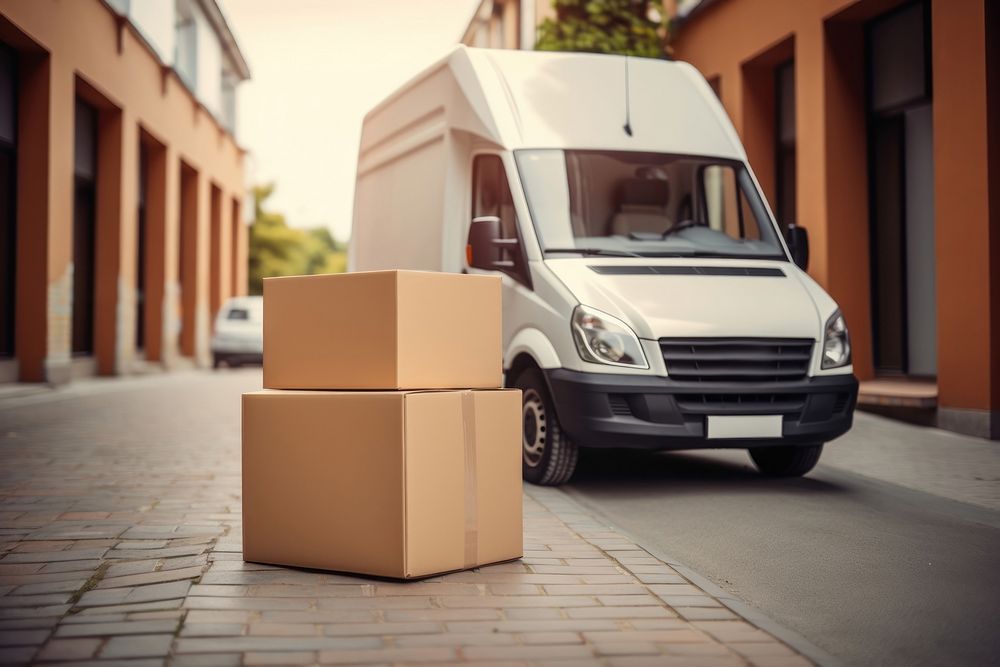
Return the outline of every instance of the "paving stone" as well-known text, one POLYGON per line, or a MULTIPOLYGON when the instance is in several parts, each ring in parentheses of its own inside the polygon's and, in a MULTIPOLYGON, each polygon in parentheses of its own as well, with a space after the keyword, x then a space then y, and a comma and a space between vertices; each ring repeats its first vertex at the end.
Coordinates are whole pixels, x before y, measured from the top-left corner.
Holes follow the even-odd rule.
POLYGON ((27 664, 37 652, 37 648, 33 646, 27 646, 23 647, 8 647, 0 648, 0 664, 5 665, 10 665, 27 664))
POLYGON ((84 572, 93 573, 103 562, 98 559, 87 559, 85 560, 63 561, 44 564, 39 572, 46 574, 66 572, 84 572))
POLYGON ((653 606, 631 607, 627 606, 611 607, 600 606, 565 610, 569 618, 584 619, 590 618, 621 619, 637 619, 655 617, 671 617, 676 615, 664 606, 653 606))
POLYGON ((170 667, 237 667, 243 664, 243 655, 239 653, 216 653, 214 654, 194 654, 172 655, 169 663, 170 667))
POLYGON ((40 645, 48 639, 50 632, 48 629, 35 629, 31 630, 23 629, 10 630, 10 629, 0 630, 0 647, 20 646, 31 645, 40 645))
MULTIPOLYGON (((549 608, 518 608, 516 609, 505 609, 501 610, 504 619, 511 620, 555 620, 562 619, 569 609, 549 608)), ((464 620, 471 620, 471 618, 464 620)))
POLYGON ((486 633, 482 632, 468 633, 449 632, 445 634, 429 634, 405 635, 393 637, 393 645, 400 648, 409 647, 445 647, 513 645, 517 643, 514 635, 506 633, 486 633))
POLYGON ((493 595, 540 595, 543 591, 540 586, 531 584, 496 584, 488 584, 488 591, 493 595))
POLYGON ((41 607, 59 605, 66 603, 71 596, 67 594, 49 594, 47 595, 11 595, 0 597, 0 609, 23 607, 37 608, 41 607))
POLYGON ((715 599, 706 595, 694 595, 692 596, 660 596, 661 600, 673 608, 688 607, 721 607, 722 605, 715 599))
POLYGON ((59 637, 107 636, 118 635, 166 633, 173 633, 178 625, 178 619, 171 620, 131 621, 62 624, 55 634, 59 637))
POLYGON ((267 651, 282 651, 323 650, 350 651, 356 649, 374 649, 383 647, 382 639, 375 637, 269 637, 244 636, 240 637, 205 638, 178 638, 174 649, 176 653, 191 653, 267 651))
POLYGON ((606 632, 598 631, 588 631, 583 633, 583 637, 589 642, 598 643, 625 641, 641 641, 659 643, 696 643, 710 641, 709 637, 704 633, 689 629, 680 628, 669 630, 642 630, 606 632))
POLYGON ((443 631, 444 627, 441 623, 423 621, 425 622, 396 622, 343 624, 329 625, 324 628, 323 633, 328 636, 400 635, 409 634, 434 633, 443 631))
POLYGON ((675 610, 679 616, 688 620, 728 620, 737 618, 735 614, 729 610, 723 607, 676 607, 675 610))
POLYGON ((0 608, 0 620, 11 619, 42 618, 40 617, 61 616, 70 610, 70 605, 49 605, 41 607, 22 607, 0 608))
POLYGON ((167 656, 174 638, 172 634, 153 634, 149 635, 115 636, 108 639, 100 651, 100 658, 137 658, 167 656))
MULTIPOLYGON (((458 621, 481 620, 500 620, 500 611, 492 609, 427 609, 411 610, 389 610, 384 612, 386 621, 458 621)), ((554 613, 558 616, 558 610, 554 613)))
POLYGON ((412 595, 477 595, 481 592, 478 586, 470 583, 422 582, 413 582, 411 583, 388 583, 375 585, 374 595, 379 596, 412 595))
POLYGON ((175 610, 179 608, 183 602, 182 598, 142 603, 92 607, 82 609, 79 613, 81 616, 86 615, 100 616, 106 614, 116 614, 155 611, 175 610))
POLYGON ((185 637, 231 636, 241 636, 246 633, 247 626, 239 623, 196 623, 186 622, 180 630, 180 636, 185 637))
MULTIPOLYGON (((259 613, 260 622, 289 623, 303 623, 316 624, 372 622, 377 620, 379 612, 373 609, 311 609, 302 611, 297 610, 285 611, 265 610, 259 613)), ((389 617, 395 613, 403 613, 393 610, 381 612, 389 620, 424 620, 422 619, 400 619, 389 617)), ((215 614, 220 612, 207 612, 215 614)))
POLYGON ((527 646, 493 647, 474 646, 463 649, 463 655, 467 658, 473 660, 490 660, 529 659, 533 661, 556 658, 565 658, 569 659, 588 658, 592 657, 593 653, 591 647, 567 645, 568 646, 527 646))
POLYGON ((661 600, 654 596, 647 594, 634 594, 630 595, 600 595, 596 597, 599 603, 606 606, 637 606, 654 605, 658 606, 662 604, 661 600))
POLYGON ((528 645, 557 644, 579 644, 583 643, 583 639, 580 633, 563 631, 565 632, 545 632, 525 633, 518 636, 519 641, 528 645))
POLYGON ((40 651, 37 656, 39 660, 83 660, 93 657, 102 642, 102 639, 89 638, 87 639, 51 639, 40 651))
POLYGON ((175 581, 175 582, 129 587, 91 590, 83 594, 76 606, 83 607, 105 605, 128 604, 175 599, 185 597, 191 584, 187 581, 175 581))
POLYGON ((156 583, 169 582, 185 579, 192 579, 201 575, 203 568, 199 566, 178 569, 106 578, 102 579, 97 585, 96 589, 137 586, 156 583))
POLYGON ((41 628, 51 628, 58 624, 60 618, 56 617, 45 617, 43 618, 34 618, 12 619, 0 620, 0 630, 17 630, 41 628))
POLYGON ((273 653, 253 652, 249 652, 244 655, 243 664, 248 665, 300 665, 313 664, 318 660, 316 652, 303 652, 279 652, 273 653))
POLYGON ((25 584, 14 589, 13 595, 34 595, 56 593, 71 593, 76 591, 82 587, 87 582, 88 578, 43 583, 25 584))
POLYGON ((386 649, 374 651, 319 651, 319 660, 320 664, 358 664, 420 662, 443 663, 452 661, 457 657, 455 649, 450 648, 425 647, 427 648, 408 648, 386 649))
POLYGON ((70 550, 42 552, 8 553, 0 560, 0 564, 17 563, 48 563, 66 561, 76 561, 92 559, 99 559, 109 550, 101 549, 70 550))
POLYGON ((738 616, 623 535, 591 516, 557 489, 524 488, 524 559, 406 583, 244 562, 242 553, 237 385, 244 388, 247 376, 234 373, 151 380, 141 390, 60 401, 56 421, 43 404, 7 414, 22 437, 4 443, 6 468, 19 471, 16 479, 0 476, 0 643, 33 642, 30 646, 0 647, 0 664, 29 662, 37 649, 85 665, 172 666, 264 664, 378 664, 478 662, 492 667, 618 665, 800 664, 801 656, 738 616), (73 424, 72 431, 56 431, 57 424, 73 424))
POLYGON ((669 596, 671 597, 697 595, 702 595, 703 591, 697 587, 690 584, 655 584, 648 587, 653 593, 663 597, 669 596))
POLYGON ((503 632, 518 633, 564 631, 576 632, 591 631, 614 631, 618 629, 617 623, 613 620, 597 619, 578 620, 574 619, 554 619, 556 620, 496 621, 477 621, 451 622, 447 623, 447 631, 461 633, 470 632, 503 632))
POLYGON ((546 593, 550 595, 648 595, 646 587, 636 584, 609 584, 607 585, 547 585, 543 586, 546 593))

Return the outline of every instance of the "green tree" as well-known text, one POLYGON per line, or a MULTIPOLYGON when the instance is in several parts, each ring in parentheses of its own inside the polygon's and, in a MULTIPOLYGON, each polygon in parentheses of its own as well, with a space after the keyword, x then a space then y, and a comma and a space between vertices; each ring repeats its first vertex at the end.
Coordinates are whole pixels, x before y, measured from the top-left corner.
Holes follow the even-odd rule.
POLYGON ((668 22, 663 16, 662 3, 655 0, 551 0, 556 12, 555 19, 547 18, 539 27, 536 49, 550 51, 569 51, 627 55, 654 58, 665 58, 667 53, 668 22))
POLYGON ((265 202, 274 192, 274 184, 254 186, 251 190, 254 204, 254 218, 249 231, 249 294, 262 294, 263 277, 342 272, 346 269, 346 251, 325 227, 309 229, 296 229, 288 226, 283 215, 267 210, 265 202))

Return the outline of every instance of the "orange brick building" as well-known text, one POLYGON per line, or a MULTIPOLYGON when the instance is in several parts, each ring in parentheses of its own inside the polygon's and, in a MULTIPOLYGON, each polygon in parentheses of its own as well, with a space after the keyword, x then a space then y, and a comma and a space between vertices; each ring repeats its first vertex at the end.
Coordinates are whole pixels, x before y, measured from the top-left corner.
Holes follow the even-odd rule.
POLYGON ((60 383, 78 376, 128 374, 150 368, 208 363, 211 319, 225 297, 246 292, 247 229, 240 210, 244 195, 244 152, 234 139, 236 86, 250 74, 221 10, 214 0, 165 0, 155 3, 126 0, 0 0, 0 380, 60 383))
MULTIPOLYGON (((1000 2, 982 0, 670 0, 664 10, 678 20, 672 55, 696 65, 718 93, 745 145, 751 163, 780 224, 795 223, 809 229, 811 247, 810 274, 838 300, 848 320, 854 344, 854 368, 866 387, 873 400, 907 403, 909 398, 934 410, 940 427, 1000 439, 1000 80, 1000 2)), ((512 11, 529 24, 553 13, 547 0, 539 0, 525 13, 511 0, 485 0, 462 40, 467 44, 512 48, 490 20, 512 11)), ((520 41, 520 48, 533 48, 533 42, 520 41)))

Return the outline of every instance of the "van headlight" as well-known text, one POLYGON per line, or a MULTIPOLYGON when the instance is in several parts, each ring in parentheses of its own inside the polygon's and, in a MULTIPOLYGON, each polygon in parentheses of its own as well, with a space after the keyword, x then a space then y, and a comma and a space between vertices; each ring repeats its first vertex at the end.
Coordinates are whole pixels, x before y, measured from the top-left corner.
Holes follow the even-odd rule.
POLYGON ((851 348, 849 334, 843 314, 838 309, 829 319, 826 323, 823 344, 823 354, 821 364, 821 369, 830 369, 845 366, 851 362, 851 348))
POLYGON ((579 353, 582 359, 590 362, 644 369, 649 367, 638 338, 631 328, 619 319, 597 310, 579 304, 575 309, 572 318, 572 332, 579 353))

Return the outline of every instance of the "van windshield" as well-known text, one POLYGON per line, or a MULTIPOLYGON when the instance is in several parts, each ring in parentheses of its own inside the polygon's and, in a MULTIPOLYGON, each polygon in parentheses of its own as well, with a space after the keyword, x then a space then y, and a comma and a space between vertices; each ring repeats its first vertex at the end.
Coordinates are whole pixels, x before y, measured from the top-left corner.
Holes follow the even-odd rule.
POLYGON ((540 244, 545 252, 643 256, 704 256, 787 260, 778 236, 747 170, 740 162, 708 157, 676 155, 649 152, 547 149, 515 151, 516 161, 540 244))

